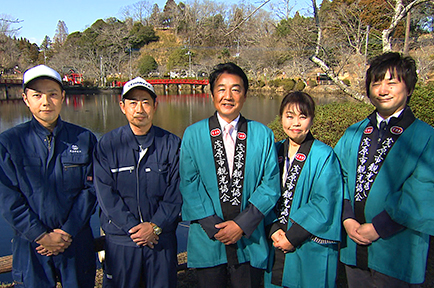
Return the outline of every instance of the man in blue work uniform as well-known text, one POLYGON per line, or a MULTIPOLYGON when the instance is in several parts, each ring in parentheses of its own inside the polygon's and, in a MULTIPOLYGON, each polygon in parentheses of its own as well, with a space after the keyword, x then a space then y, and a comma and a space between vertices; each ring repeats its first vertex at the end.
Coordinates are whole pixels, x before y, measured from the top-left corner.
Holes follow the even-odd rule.
POLYGON ((105 266, 103 287, 129 288, 140 287, 176 287, 177 250, 176 229, 182 202, 181 195, 178 189, 179 183, 179 160, 180 138, 152 124, 157 107, 156 95, 152 85, 138 77, 126 83, 123 88, 120 106, 129 123, 108 133, 102 137, 95 150, 94 156, 95 168, 95 183, 98 200, 101 210, 100 219, 102 228, 106 234, 105 251, 105 266))
POLYGON ((32 120, 10 129, 0 135, 0 210, 2 215, 11 226, 15 232, 12 244, 13 252, 13 269, 12 274, 15 287, 56 287, 56 282, 60 281, 63 287, 94 287, 96 264, 92 231, 89 224, 89 220, 96 207, 96 198, 92 182, 92 152, 97 140, 90 131, 67 122, 62 121, 59 115, 65 96, 60 75, 54 70, 44 65, 40 65, 25 71, 23 81, 24 90, 23 99, 33 115, 32 120))

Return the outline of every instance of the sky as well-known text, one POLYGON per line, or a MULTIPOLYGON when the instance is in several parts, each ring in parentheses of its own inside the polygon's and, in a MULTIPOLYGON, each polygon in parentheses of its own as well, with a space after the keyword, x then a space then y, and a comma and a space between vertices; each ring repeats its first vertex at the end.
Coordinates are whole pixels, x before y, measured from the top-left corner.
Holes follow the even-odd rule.
MULTIPOLYGON (((26 38, 32 43, 36 43, 39 46, 47 34, 52 41, 57 27, 58 20, 64 21, 70 34, 77 31, 82 32, 93 24, 96 20, 111 17, 122 18, 122 8, 131 5, 141 0, 75 0, 67 1, 41 0, 37 1, 31 0, 17 0, 13 1, 7 0, 0 0, 1 5, 0 14, 0 19, 6 15, 13 19, 21 20, 22 22, 11 27, 16 28, 22 27, 16 36, 26 38)), ((161 11, 164 7, 166 0, 146 0, 150 3, 157 3, 161 11)), ((264 2, 261 0, 243 0, 257 6, 264 2)), ((242 0, 224 0, 225 3, 238 3, 242 0)), ((272 0, 263 7, 266 9, 272 2, 277 2, 282 0, 272 0)), ((298 1, 307 3, 306 0, 298 1)), ((174 1, 179 4, 179 0, 174 1)), ((222 2, 223 0, 217 1, 222 2)))

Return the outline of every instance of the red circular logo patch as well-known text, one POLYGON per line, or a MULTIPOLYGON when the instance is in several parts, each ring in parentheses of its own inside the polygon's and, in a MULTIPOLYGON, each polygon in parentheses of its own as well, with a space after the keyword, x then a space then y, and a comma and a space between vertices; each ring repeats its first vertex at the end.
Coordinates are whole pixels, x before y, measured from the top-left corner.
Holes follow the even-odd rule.
POLYGON ((237 138, 241 140, 245 140, 246 138, 246 134, 242 132, 240 132, 237 134, 237 138))
POLYGON ((211 130, 210 134, 212 135, 210 136, 216 137, 220 135, 221 134, 221 130, 218 128, 211 130))
POLYGON ((402 127, 396 126, 392 126, 390 130, 392 134, 398 135, 402 133, 404 132, 402 131, 404 131, 402 127))
POLYGON ((364 134, 371 134, 373 131, 373 127, 371 126, 367 127, 366 128, 364 131, 364 134))
POLYGON ((278 163, 282 163, 284 159, 284 157, 283 156, 279 156, 278 159, 278 163))
POLYGON ((295 157, 295 159, 301 162, 302 162, 306 159, 306 155, 305 155, 301 153, 297 153, 295 157))

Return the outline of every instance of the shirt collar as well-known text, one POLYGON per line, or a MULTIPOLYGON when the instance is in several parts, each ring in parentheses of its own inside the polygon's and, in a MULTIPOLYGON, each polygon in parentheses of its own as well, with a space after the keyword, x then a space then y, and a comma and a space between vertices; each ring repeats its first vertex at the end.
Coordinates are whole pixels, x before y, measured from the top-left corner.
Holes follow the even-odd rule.
POLYGON ((56 125, 52 132, 47 129, 38 122, 34 116, 33 116, 31 121, 34 128, 37 134, 40 135, 45 138, 45 136, 51 135, 56 136, 62 128, 63 126, 63 122, 61 119, 60 115, 59 114, 56 125))
MULTIPOLYGON (((127 134, 129 138, 127 142, 130 147, 134 150, 138 150, 139 148, 139 144, 129 124, 128 124, 124 126, 127 134)), ((142 148, 144 149, 149 147, 153 144, 154 140, 155 132, 154 126, 153 124, 146 135, 146 141, 142 143, 142 148)))
POLYGON ((386 121, 386 124, 389 124, 390 119, 393 117, 398 118, 404 110, 405 109, 402 109, 396 112, 392 115, 385 119, 384 118, 380 116, 378 112, 376 112, 377 128, 379 128, 380 124, 382 121, 386 121))
POLYGON ((228 123, 224 120, 221 117, 217 111, 217 116, 221 129, 224 130, 224 127, 229 124, 230 124, 234 127, 234 131, 238 130, 237 129, 237 125, 239 121, 240 117, 240 113, 232 122, 228 123))

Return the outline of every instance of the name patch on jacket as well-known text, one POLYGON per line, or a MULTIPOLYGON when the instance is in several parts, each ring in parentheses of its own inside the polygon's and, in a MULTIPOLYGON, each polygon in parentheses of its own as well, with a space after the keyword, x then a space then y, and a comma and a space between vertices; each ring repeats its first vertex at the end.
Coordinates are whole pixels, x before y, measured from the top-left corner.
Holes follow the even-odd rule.
POLYGON ((72 145, 71 146, 69 152, 73 154, 77 154, 82 153, 82 151, 79 147, 79 146, 74 144, 72 145))

